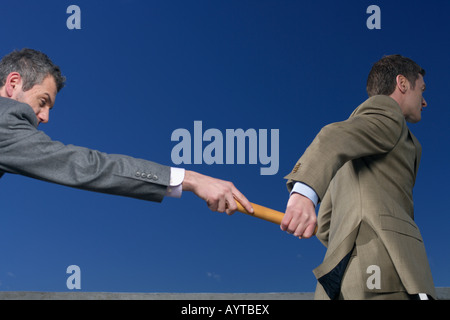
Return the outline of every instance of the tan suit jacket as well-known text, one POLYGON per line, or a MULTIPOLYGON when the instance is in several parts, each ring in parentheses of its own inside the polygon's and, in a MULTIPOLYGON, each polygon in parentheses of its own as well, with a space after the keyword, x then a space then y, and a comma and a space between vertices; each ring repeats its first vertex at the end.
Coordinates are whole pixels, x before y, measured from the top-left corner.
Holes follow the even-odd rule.
POLYGON ((288 176, 288 189, 291 190, 294 182, 301 181, 315 190, 321 201, 318 217, 318 239, 328 248, 323 263, 313 271, 318 280, 332 272, 344 258, 356 248, 364 284, 372 274, 370 266, 379 266, 381 286, 374 288, 364 287, 371 292, 393 292, 405 290, 410 294, 425 293, 435 298, 435 290, 422 238, 418 228, 414 221, 413 190, 421 155, 421 147, 418 141, 409 130, 401 110, 396 101, 389 97, 380 95, 371 97, 359 106, 346 121, 331 124, 323 128, 302 156, 288 176))

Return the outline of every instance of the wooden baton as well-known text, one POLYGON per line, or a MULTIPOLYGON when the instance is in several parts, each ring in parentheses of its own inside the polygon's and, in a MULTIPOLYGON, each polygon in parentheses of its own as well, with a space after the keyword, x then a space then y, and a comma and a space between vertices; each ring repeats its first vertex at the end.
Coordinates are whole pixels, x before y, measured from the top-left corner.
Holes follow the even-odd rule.
MULTIPOLYGON (((236 200, 237 207, 237 211, 255 217, 280 225, 283 217, 284 213, 256 204, 252 203, 251 204, 254 210, 254 213, 250 213, 236 200)), ((317 224, 316 226, 313 235, 315 235, 317 231, 317 224)))

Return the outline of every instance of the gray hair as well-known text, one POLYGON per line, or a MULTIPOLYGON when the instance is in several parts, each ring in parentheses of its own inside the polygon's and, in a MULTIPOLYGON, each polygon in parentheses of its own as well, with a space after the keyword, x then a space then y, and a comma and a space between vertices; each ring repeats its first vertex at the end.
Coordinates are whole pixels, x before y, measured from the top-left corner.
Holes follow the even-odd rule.
POLYGON ((13 72, 17 72, 21 75, 23 82, 23 92, 31 89, 34 85, 39 84, 49 75, 54 78, 58 92, 64 87, 66 78, 62 75, 59 67, 53 64, 49 57, 42 52, 26 48, 19 51, 14 51, 3 57, 0 63, 0 88, 4 86, 8 75, 13 72))

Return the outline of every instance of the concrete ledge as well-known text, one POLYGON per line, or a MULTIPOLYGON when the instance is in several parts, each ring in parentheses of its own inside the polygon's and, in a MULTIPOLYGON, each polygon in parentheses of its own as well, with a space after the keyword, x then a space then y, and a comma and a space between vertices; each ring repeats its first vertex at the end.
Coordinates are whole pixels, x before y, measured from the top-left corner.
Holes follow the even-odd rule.
POLYGON ((0 300, 312 300, 314 293, 121 293, 99 292, 26 292, 15 291, 13 292, 0 292, 0 300))
MULTIPOLYGON (((0 300, 312 300, 314 295, 313 293, 233 293, 120 293, 98 292, 40 292, 15 291, 11 292, 0 292, 0 300)), ((440 287, 436 288, 438 300, 450 300, 450 287, 440 287)))

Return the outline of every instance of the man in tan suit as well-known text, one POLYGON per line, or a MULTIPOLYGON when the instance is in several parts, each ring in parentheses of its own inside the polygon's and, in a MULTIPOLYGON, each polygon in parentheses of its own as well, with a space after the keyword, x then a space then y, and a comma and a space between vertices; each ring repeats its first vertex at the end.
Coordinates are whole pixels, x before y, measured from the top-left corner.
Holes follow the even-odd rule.
POLYGON ((415 123, 421 120, 421 113, 426 104, 422 94, 425 89, 424 79, 425 71, 413 61, 398 54, 384 57, 373 66, 368 76, 367 87, 369 98, 357 108, 346 121, 331 124, 324 127, 309 146, 288 176, 288 189, 292 192, 280 228, 300 238, 311 238, 317 221, 318 227, 317 238, 328 248, 323 263, 313 271, 318 280, 315 299, 412 299, 428 297, 435 298, 435 290, 422 238, 418 228, 414 221, 413 189, 421 155, 421 146, 409 129, 406 122, 415 123), (316 219, 315 207, 320 201, 320 208, 316 219))

